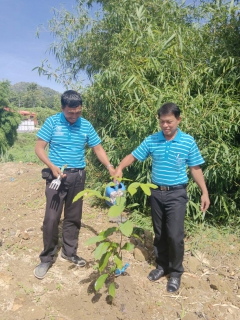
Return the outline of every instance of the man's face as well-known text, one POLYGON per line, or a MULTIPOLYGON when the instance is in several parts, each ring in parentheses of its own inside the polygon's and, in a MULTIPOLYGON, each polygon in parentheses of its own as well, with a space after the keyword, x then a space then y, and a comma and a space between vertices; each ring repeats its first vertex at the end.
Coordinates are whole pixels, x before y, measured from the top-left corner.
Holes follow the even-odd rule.
POLYGON ((160 116, 159 123, 164 135, 167 140, 170 140, 174 138, 176 134, 178 125, 181 121, 181 117, 177 118, 173 115, 175 114, 170 113, 170 114, 160 116))
POLYGON ((62 110, 67 121, 72 124, 76 122, 81 115, 82 113, 82 106, 79 106, 75 108, 71 108, 67 106, 64 108, 62 108, 62 110))

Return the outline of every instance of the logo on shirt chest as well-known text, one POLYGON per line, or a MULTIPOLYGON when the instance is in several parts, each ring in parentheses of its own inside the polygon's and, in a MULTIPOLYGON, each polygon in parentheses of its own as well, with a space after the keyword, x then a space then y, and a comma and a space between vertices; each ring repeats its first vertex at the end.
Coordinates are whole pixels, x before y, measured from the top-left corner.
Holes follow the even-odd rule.
POLYGON ((60 126, 56 126, 55 131, 55 135, 59 136, 63 136, 64 134, 62 131, 62 127, 60 126))

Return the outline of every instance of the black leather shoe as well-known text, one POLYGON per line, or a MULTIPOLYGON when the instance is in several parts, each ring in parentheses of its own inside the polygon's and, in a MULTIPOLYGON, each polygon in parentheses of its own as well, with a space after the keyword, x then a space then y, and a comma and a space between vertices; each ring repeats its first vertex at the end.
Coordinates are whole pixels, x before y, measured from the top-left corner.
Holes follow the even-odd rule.
POLYGON ((170 277, 169 281, 168 279, 167 287, 167 291, 170 292, 174 292, 178 291, 178 290, 180 286, 181 278, 174 277, 170 277))
POLYGON ((165 274, 163 269, 155 269, 153 270, 149 273, 148 278, 151 281, 155 281, 159 279, 165 275, 163 274, 165 274))

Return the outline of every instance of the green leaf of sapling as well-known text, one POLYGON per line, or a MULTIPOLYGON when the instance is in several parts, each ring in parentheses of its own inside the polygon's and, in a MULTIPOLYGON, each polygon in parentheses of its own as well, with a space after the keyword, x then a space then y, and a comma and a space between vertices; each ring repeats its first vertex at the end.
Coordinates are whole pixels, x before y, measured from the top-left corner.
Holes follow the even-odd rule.
POLYGON ((108 274, 104 274, 100 276, 96 281, 94 287, 96 291, 100 290, 105 282, 108 276, 108 274))
POLYGON ((131 221, 127 220, 126 222, 120 224, 119 227, 121 231, 124 235, 128 237, 132 234, 133 230, 133 225, 131 221))
POLYGON ((116 296, 115 285, 113 281, 109 286, 108 291, 110 296, 113 298, 116 296))
POLYGON ((97 248, 96 248, 94 252, 94 256, 95 260, 97 260, 101 258, 103 254, 105 254, 109 247, 110 243, 108 242, 103 242, 99 244, 97 248))
POLYGON ((135 245, 129 242, 127 242, 127 244, 126 242, 122 248, 122 250, 126 250, 130 252, 134 249, 135 246, 133 246, 135 245))

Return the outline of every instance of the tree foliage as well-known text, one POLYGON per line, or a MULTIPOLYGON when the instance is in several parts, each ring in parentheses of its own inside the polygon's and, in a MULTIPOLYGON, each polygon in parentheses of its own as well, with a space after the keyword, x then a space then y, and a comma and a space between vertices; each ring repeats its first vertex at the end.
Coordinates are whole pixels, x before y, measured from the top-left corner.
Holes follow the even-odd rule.
POLYGON ((0 84, 0 152, 4 154, 8 148, 12 146, 17 137, 17 129, 19 122, 20 124, 21 119, 20 115, 12 109, 9 101, 10 93, 10 82, 8 81, 1 81, 0 84), (11 111, 5 110, 9 108, 11 108, 11 111))
POLYGON ((13 106, 19 110, 26 110, 30 112, 35 112, 37 116, 38 125, 40 126, 45 122, 46 118, 61 111, 61 104, 60 100, 61 94, 55 90, 45 87, 40 86, 35 83, 23 82, 18 83, 10 86, 10 91, 9 100, 13 106))
MULTIPOLYGON (((77 1, 77 10, 72 13, 63 10, 57 11, 48 26, 55 36, 56 41, 52 44, 50 50, 56 57, 60 63, 59 73, 53 72, 61 81, 70 83, 77 80, 81 71, 86 71, 90 78, 94 80, 84 93, 87 115, 99 132, 112 162, 117 165, 124 156, 129 153, 148 135, 159 130, 156 118, 156 113, 161 104, 169 101, 177 103, 181 108, 183 120, 180 128, 195 138, 206 162, 203 167, 212 205, 209 210, 209 218, 213 217, 218 223, 238 221, 240 202, 239 146, 240 136, 239 128, 240 116, 239 90, 240 86, 240 31, 239 8, 237 4, 211 1, 201 3, 197 6, 187 6, 174 1, 144 0, 121 1, 111 0, 96 1, 101 4, 102 10, 95 18, 91 18, 87 7, 92 5, 93 1, 77 1)), ((138 162, 128 170, 126 176, 142 182, 150 179, 151 160, 142 163, 138 162)), ((191 180, 188 188, 190 199, 188 206, 188 216, 197 220, 202 219, 198 208, 199 194, 198 187, 191 180)), ((51 76, 52 70, 43 65, 39 68, 39 72, 51 76)))

